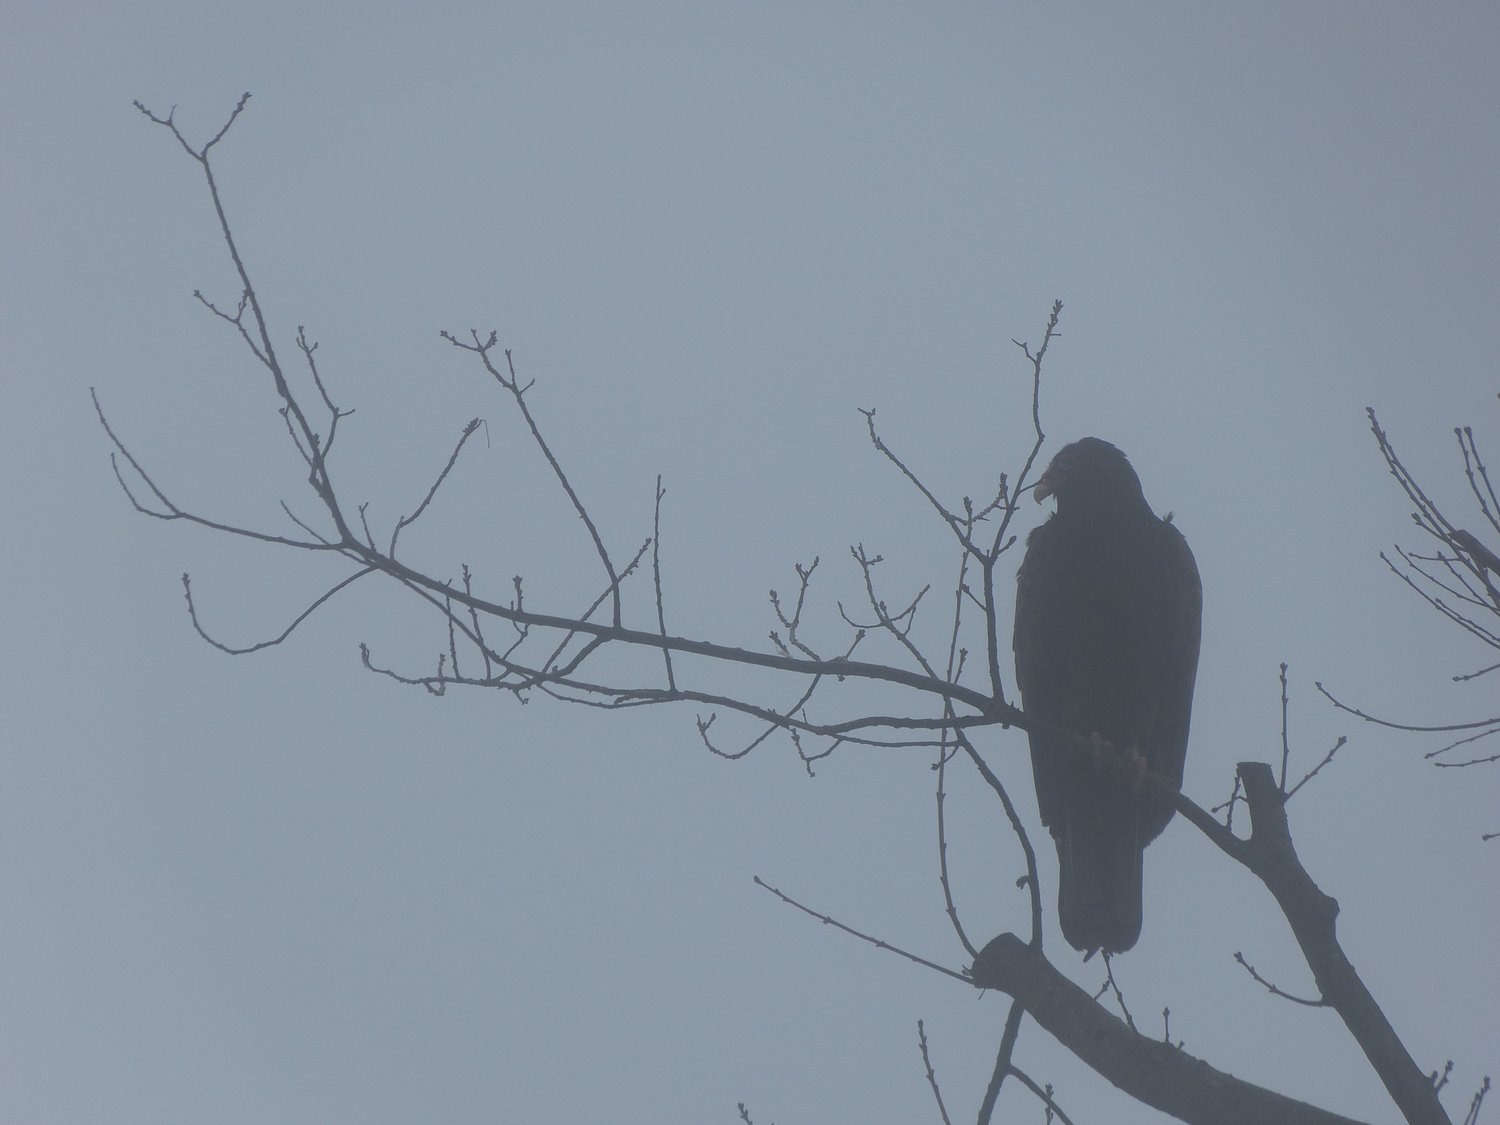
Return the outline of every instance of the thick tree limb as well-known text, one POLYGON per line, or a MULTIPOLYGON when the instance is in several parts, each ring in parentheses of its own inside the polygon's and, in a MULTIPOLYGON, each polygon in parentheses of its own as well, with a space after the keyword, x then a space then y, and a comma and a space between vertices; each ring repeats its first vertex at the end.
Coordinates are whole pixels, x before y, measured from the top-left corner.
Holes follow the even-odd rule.
POLYGON ((976 986, 1001 990, 1014 998, 1041 1027, 1091 1068, 1134 1099, 1194 1125, 1356 1125, 1354 1120, 1298 1101, 1230 1075, 1168 1043, 1139 1035, 1051 965, 1042 953, 1008 932, 995 938, 982 950, 971 971, 976 986))
POLYGON ((1283 794, 1275 782, 1270 765, 1243 761, 1238 768, 1251 814, 1252 834, 1244 850, 1244 864, 1257 875, 1276 899, 1312 971, 1324 1002, 1339 1014, 1409 1125, 1449 1125, 1450 1119, 1442 1107, 1432 1081, 1419 1068, 1341 948, 1336 936, 1337 901, 1322 892, 1302 865, 1292 843, 1283 794))

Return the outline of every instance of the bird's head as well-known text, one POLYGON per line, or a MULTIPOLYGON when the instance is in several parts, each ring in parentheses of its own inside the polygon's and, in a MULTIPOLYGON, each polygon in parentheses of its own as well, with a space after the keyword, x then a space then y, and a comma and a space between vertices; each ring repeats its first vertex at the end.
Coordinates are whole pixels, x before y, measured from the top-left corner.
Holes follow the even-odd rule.
POLYGON ((1132 503, 1145 504, 1139 479, 1126 457, 1116 446, 1096 437, 1085 437, 1062 448, 1054 457, 1034 487, 1035 499, 1040 502, 1051 496, 1056 496, 1060 512, 1066 507, 1103 505, 1120 506, 1132 503))

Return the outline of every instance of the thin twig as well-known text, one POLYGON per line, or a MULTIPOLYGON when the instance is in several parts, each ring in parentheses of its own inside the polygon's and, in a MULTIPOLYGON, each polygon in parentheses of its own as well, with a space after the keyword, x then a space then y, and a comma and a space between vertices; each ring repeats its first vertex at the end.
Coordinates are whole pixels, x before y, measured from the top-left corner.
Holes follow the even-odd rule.
POLYGON ((917 1023, 920 1053, 927 1079, 935 1100, 942 1122, 946 1125, 951 1125, 951 1121, 945 1106, 930 1057, 928 1044, 923 1021, 919 1019, 917 1023))
POLYGON ((1017 1067, 1012 1066, 1010 1073, 1042 1101, 1047 1111, 1048 1122, 1054 1117, 1063 1125, 1073 1125, 1072 1120, 1055 1101, 1053 1087, 1049 1084, 1042 1087, 1017 1067))
POLYGON ((1282 751, 1279 778, 1279 786, 1285 793, 1288 761, 1290 755, 1288 727, 1288 707, 1287 664, 1283 660, 1279 667, 1280 689, 1281 723, 1280 731, 1282 751))
POLYGON ((858 930, 804 905, 757 876, 752 879, 757 885, 770 892, 784 902, 826 925, 831 926, 880 949, 890 951, 915 963, 968 985, 972 985, 971 980, 964 973, 953 970, 858 930))
POLYGON ((317 598, 299 614, 275 637, 241 647, 228 645, 218 640, 207 632, 200 622, 192 593, 190 575, 184 572, 181 579, 191 622, 200 637, 214 648, 231 655, 245 655, 281 644, 306 620, 319 608, 335 595, 358 580, 374 572, 372 568, 366 567, 344 578, 317 598))
POLYGON ((1254 967, 1248 962, 1240 951, 1235 951, 1234 960, 1243 967, 1253 980, 1260 984, 1271 994, 1295 1003, 1310 1007, 1327 1007, 1328 1003, 1324 998, 1308 999, 1291 994, 1281 989, 1273 983, 1260 975, 1254 967))
POLYGON ((1460 723, 1427 725, 1407 724, 1379 718, 1342 702, 1330 693, 1319 680, 1314 686, 1337 708, 1371 723, 1389 728, 1417 732, 1453 732, 1500 725, 1500 716, 1475 721, 1460 723))
MULTIPOLYGON (((659 631, 662 636, 667 636, 664 609, 664 600, 662 584, 660 558, 660 530, 661 502, 665 495, 660 473, 656 479, 653 516, 652 556, 655 598, 659 631)), ((662 649, 668 686, 672 690, 677 690, 670 647, 662 649)))
POLYGON ((398 537, 405 528, 416 523, 430 505, 437 493, 452 471, 465 444, 481 424, 481 419, 475 418, 466 424, 446 463, 435 479, 422 500, 411 515, 399 517, 392 532, 387 552, 388 556, 395 558, 398 537))

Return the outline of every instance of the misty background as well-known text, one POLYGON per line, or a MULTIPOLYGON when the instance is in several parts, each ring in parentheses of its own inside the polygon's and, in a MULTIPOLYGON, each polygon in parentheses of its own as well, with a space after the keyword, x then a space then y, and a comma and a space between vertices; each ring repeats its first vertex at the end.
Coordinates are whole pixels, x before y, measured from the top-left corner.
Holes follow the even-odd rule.
MULTIPOLYGON (((742 1100, 757 1122, 937 1121, 915 1042, 919 1017, 953 1118, 971 1120, 991 1069, 1007 1004, 818 925, 751 884, 754 874, 847 923, 956 968, 965 960, 941 908, 930 752, 843 747, 808 774, 781 737, 734 764, 703 749, 689 709, 607 714, 471 691, 434 698, 363 670, 359 642, 383 665, 426 673, 447 643, 440 622, 394 588, 360 582, 277 648, 231 659, 196 638, 183 607, 180 574, 189 570, 206 626, 232 645, 273 637, 343 569, 136 513, 118 489, 87 390, 174 501, 226 521, 285 529, 279 501, 311 510, 265 374, 191 293, 231 306, 239 295, 198 167, 130 102, 167 112, 201 145, 249 89, 255 96, 215 154, 224 200, 284 357, 305 324, 343 422, 338 479, 381 529, 414 508, 471 416, 487 420, 425 522, 402 536, 409 559, 448 576, 466 561, 497 596, 523 574, 530 607, 572 613, 599 592, 587 540, 498 388, 437 332, 495 329, 533 388, 529 401, 617 555, 649 536, 655 478, 664 477, 663 563, 672 631, 762 649, 774 621, 765 592, 795 590, 794 564, 821 557, 807 628, 830 651, 847 644, 836 610, 863 598, 850 544, 881 553, 884 596, 901 605, 930 581, 929 643, 938 646, 957 560, 947 530, 870 444, 858 407, 942 498, 988 497, 1030 442, 1029 367, 1011 338, 1039 343, 1052 300, 1066 303, 1042 388, 1046 450, 1094 433, 1127 451, 1156 510, 1175 512, 1204 576, 1204 638, 1185 790, 1203 806, 1228 797, 1235 761, 1280 756, 1277 664, 1289 663, 1294 777, 1345 733, 1351 742, 1289 808, 1308 870, 1339 903, 1343 944, 1424 1069, 1456 1061, 1445 1104, 1457 1116, 1500 1057, 1491 968, 1498 922, 1495 769, 1436 770, 1420 756, 1442 744, 1336 714, 1311 683, 1394 718, 1434 723, 1494 715, 1494 683, 1451 684, 1490 655, 1419 602, 1377 558, 1393 542, 1425 548, 1367 430, 1372 405, 1412 469, 1459 524, 1477 532, 1451 428, 1467 423, 1498 458, 1500 19, 1492 5, 728 4, 39 4, 0 7, 3 380, 0 384, 0 622, 0 1119, 17 1122, 735 1121, 742 1100)), ((1137 1022, 1227 1071, 1354 1117, 1390 1119, 1384 1092, 1334 1015, 1272 998, 1231 960, 1236 950, 1288 992, 1314 989, 1266 892, 1179 819, 1147 853, 1144 935, 1115 968, 1137 1022)), ((949 848, 960 911, 976 941, 1029 924, 1019 850, 977 777, 950 773, 949 848)), ((1154 1121, 1027 1024, 1015 1059, 1077 1120, 1154 1121)), ((1036 821, 1023 734, 991 730, 980 745, 1017 797, 1043 858, 1049 954, 1086 988, 1103 982, 1056 934, 1052 850, 1036 821)), ((1001 1100, 1005 1120, 1042 1120, 1019 1089, 1001 1100)))

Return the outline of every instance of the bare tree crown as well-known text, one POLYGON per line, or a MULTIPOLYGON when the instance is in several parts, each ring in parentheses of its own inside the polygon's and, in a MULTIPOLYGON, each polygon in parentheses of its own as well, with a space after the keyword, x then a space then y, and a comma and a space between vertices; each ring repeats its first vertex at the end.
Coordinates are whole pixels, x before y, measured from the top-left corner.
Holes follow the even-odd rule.
MULTIPOLYGON (((981 500, 944 501, 881 434, 873 410, 862 411, 873 449, 926 503, 953 552, 953 586, 891 600, 879 584, 880 555, 851 547, 861 604, 839 609, 846 633, 835 646, 809 636, 803 622, 821 562, 797 565, 793 590, 772 595, 767 647, 752 650, 674 631, 660 548, 664 488, 656 481, 653 523, 624 551, 606 541, 579 485, 550 444, 529 396, 533 386, 495 332, 442 332, 446 345, 485 376, 522 421, 559 502, 583 524, 596 581, 572 606, 536 606, 522 576, 461 566, 447 577, 405 562, 403 543, 428 513, 481 424, 467 420, 410 512, 381 527, 341 487, 336 457, 351 417, 318 365, 317 345, 300 326, 285 355, 264 312, 221 197, 212 157, 248 103, 247 93, 212 139, 195 146, 168 115, 137 105, 198 166, 239 282, 240 293, 225 304, 197 294, 205 309, 232 331, 275 388, 286 441, 305 478, 305 493, 282 500, 283 526, 248 527, 181 506, 111 422, 96 392, 93 399, 120 485, 137 511, 154 518, 195 524, 217 533, 344 560, 345 573, 265 638, 230 644, 206 627, 188 575, 182 582, 193 627, 215 649, 240 655, 280 644, 331 599, 363 580, 380 576, 431 609, 443 632, 443 650, 425 668, 394 667, 361 645, 363 663, 377 674, 439 694, 459 686, 614 710, 680 703, 695 709, 698 736, 712 754, 740 758, 775 736, 790 739, 806 768, 843 746, 878 745, 931 754, 935 778, 938 872, 962 967, 897 949, 764 883, 781 900, 857 938, 891 950, 966 988, 996 989, 1011 997, 989 1084, 978 1101, 978 1120, 988 1122, 1007 1083, 1035 1098, 1046 1117, 1068 1122, 1064 1097, 1017 1066, 1015 1050, 1026 1017, 1134 1099, 1191 1122, 1346 1122, 1346 1118, 1233 1077, 1170 1041, 1142 1033, 1117 987, 1110 996, 1118 1015, 1065 978, 1045 957, 1041 874, 1022 815, 975 740, 992 733, 1014 753, 1023 743, 1005 729, 1040 729, 1012 700, 1003 661, 1002 610, 1009 599, 1007 563, 1019 501, 1034 483, 1045 436, 1042 424, 1043 365, 1058 338, 1062 302, 1053 303, 1038 344, 1015 343, 1029 369, 1032 439, 981 500), (944 796, 961 771, 986 786, 1015 840, 1030 910, 1014 932, 978 942, 967 932, 947 864, 944 796), (780 685, 742 694, 695 686, 703 665, 773 674, 780 685), (918 643, 913 623, 937 600, 947 640, 935 648, 918 643), (601 653, 640 653, 649 659, 606 666, 601 653), (890 707, 869 706, 872 686, 898 700, 890 707), (876 643, 894 659, 866 658, 876 643)), ((1210 813, 1162 779, 1144 775, 1224 858, 1253 873, 1274 898, 1311 971, 1318 994, 1300 1001, 1329 1009, 1343 1022, 1407 1123, 1449 1123, 1439 1096, 1444 1083, 1418 1067, 1342 947, 1337 932, 1338 907, 1303 867, 1293 843, 1286 802, 1332 758, 1337 745, 1300 782, 1288 787, 1283 666, 1283 751, 1279 775, 1261 762, 1241 762, 1230 800, 1210 813), (1235 831, 1233 814, 1240 801, 1249 809, 1249 834, 1235 831)), ((1499 649, 1482 616, 1500 612, 1500 562, 1474 537, 1447 522, 1402 469, 1377 425, 1382 451, 1418 508, 1417 523, 1447 549, 1432 557, 1398 552, 1415 589, 1425 580, 1455 600, 1424 593, 1441 612, 1499 649)), ((1499 534, 1499 505, 1469 434, 1459 438, 1479 506, 1499 534)), ((941 1120, 950 1120, 923 1023, 918 1025, 919 1048, 941 1120)), ((1047 728, 1068 753, 1100 753, 1079 733, 1047 728)), ((1285 993, 1240 958, 1246 970, 1279 997, 1285 993)), ((1474 1121, 1482 1090, 1465 1120, 1474 1121)))

